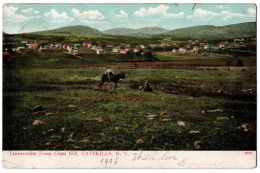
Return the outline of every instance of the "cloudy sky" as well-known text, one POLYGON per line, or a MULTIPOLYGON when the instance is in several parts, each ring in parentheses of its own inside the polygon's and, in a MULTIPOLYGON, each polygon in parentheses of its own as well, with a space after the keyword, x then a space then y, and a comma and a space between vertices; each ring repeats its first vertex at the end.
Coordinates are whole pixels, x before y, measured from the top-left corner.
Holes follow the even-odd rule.
POLYGON ((194 7, 194 4, 8 4, 3 7, 3 30, 8 33, 20 33, 53 29, 65 26, 74 25, 84 25, 92 27, 102 31, 116 27, 140 28, 150 26, 156 26, 171 30, 174 29, 200 25, 214 25, 218 26, 246 22, 256 22, 256 7, 252 4, 196 4, 194 7))

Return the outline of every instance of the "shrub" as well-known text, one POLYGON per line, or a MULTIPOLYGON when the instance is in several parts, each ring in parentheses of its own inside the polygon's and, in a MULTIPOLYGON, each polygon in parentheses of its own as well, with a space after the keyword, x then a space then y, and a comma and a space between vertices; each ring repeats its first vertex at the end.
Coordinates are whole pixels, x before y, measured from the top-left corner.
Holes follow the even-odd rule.
POLYGON ((242 60, 238 60, 236 66, 240 67, 244 66, 244 64, 242 60))

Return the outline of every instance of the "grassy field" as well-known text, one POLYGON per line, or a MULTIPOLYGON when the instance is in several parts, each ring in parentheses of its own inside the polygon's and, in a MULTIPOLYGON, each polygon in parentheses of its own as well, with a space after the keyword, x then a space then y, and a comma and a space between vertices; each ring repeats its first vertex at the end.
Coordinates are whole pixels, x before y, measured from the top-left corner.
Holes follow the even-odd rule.
MULTIPOLYGON (((161 69, 145 68, 127 69, 122 63, 122 68, 114 69, 115 73, 122 71, 126 74, 126 78, 118 83, 119 87, 114 89, 111 84, 105 84, 102 89, 97 88, 104 69, 95 68, 89 69, 85 66, 110 64, 109 55, 99 56, 92 54, 86 54, 80 59, 64 53, 44 53, 40 54, 33 52, 28 55, 17 55, 11 63, 3 65, 3 150, 10 150, 152 150, 256 150, 256 73, 241 71, 225 71, 210 69, 199 70, 195 69, 161 69), (154 91, 153 93, 138 91, 138 86, 143 85, 145 81, 149 82, 154 91), (31 109, 38 105, 42 107, 43 111, 35 111, 31 109), (43 124, 34 126, 35 120, 41 120, 43 124)), ((214 55, 214 61, 200 55, 178 55, 176 60, 188 63, 199 59, 201 67, 215 66, 211 63, 217 61, 216 66, 225 65, 227 59, 231 60, 233 69, 237 60, 231 57, 214 55)), ((255 58, 244 57, 243 62, 247 67, 255 68, 255 58)), ((160 52, 157 56, 159 60, 172 61, 172 55, 160 52)))

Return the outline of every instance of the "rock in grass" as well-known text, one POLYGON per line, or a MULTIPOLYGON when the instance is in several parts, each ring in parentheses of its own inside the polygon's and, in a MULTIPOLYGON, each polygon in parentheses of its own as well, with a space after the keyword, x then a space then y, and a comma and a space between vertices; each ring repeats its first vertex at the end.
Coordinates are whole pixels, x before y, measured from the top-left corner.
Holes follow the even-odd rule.
POLYGON ((66 128, 64 127, 62 127, 61 130, 62 134, 64 132, 66 128))
POLYGON ((201 149, 203 143, 200 141, 195 141, 194 144, 194 148, 197 149, 201 149))
POLYGON ((148 117, 150 120, 154 120, 158 118, 158 115, 152 114, 153 115, 148 115, 148 117))
POLYGON ((45 123, 39 120, 35 120, 32 125, 36 126, 44 124, 45 123))
POLYGON ((248 123, 245 123, 241 125, 241 128, 246 129, 250 126, 249 125, 248 123))
POLYGON ((84 139, 79 142, 83 143, 86 143, 90 140, 86 139, 84 139))
POLYGON ((55 149, 61 146, 59 145, 57 145, 52 148, 55 149))
POLYGON ((181 121, 177 121, 177 124, 180 126, 186 126, 186 122, 181 121))
POLYGON ((151 120, 157 120, 157 118, 148 118, 151 120))
POLYGON ((54 129, 50 129, 48 130, 46 131, 48 132, 54 132, 54 129))
POLYGON ((216 120, 221 120, 219 121, 224 120, 229 120, 229 118, 227 117, 217 117, 216 120))
POLYGON ((49 138, 54 139, 60 139, 61 137, 62 136, 53 135, 49 138))
POLYGON ((49 146, 51 145, 51 142, 48 142, 44 145, 49 146))
POLYGON ((81 120, 86 121, 96 121, 100 123, 104 122, 105 121, 101 118, 81 118, 81 120))
POLYGON ((70 105, 67 107, 72 108, 76 108, 78 107, 74 105, 70 105))
POLYGON ((75 141, 77 140, 70 138, 66 141, 69 142, 77 142, 75 141))
POLYGON ((115 127, 115 130, 118 131, 120 130, 120 127, 115 127))
POLYGON ((207 110, 208 113, 214 113, 219 112, 223 112, 223 109, 216 109, 214 110, 207 110))
POLYGON ((164 110, 160 112, 160 116, 162 116, 168 112, 165 110, 164 110))
POLYGON ((55 114, 51 112, 50 112, 45 112, 46 117, 47 116, 51 116, 55 114))
POLYGON ((213 110, 206 110, 208 111, 202 110, 201 113, 205 114, 206 113, 210 113, 223 112, 223 109, 217 109, 213 110))
POLYGON ((105 121, 101 118, 97 118, 97 122, 101 123, 105 121))
POLYGON ((44 111, 43 107, 40 105, 35 106, 33 109, 32 107, 32 111, 36 112, 43 111, 44 111))
POLYGON ((73 132, 70 134, 70 138, 74 138, 75 136, 75 132, 73 132))
POLYGON ((198 130, 193 130, 189 131, 189 134, 199 134, 201 132, 198 130))
POLYGON ((238 127, 238 129, 242 129, 246 132, 250 131, 249 130, 250 125, 247 123, 246 123, 242 124, 242 125, 238 127))
POLYGON ((166 122, 170 122, 172 120, 169 118, 164 118, 163 121, 166 122))
POLYGON ((145 143, 144 140, 142 140, 141 138, 137 140, 136 143, 139 144, 145 143))
POLYGON ((81 147, 77 146, 72 147, 75 149, 79 149, 81 147))

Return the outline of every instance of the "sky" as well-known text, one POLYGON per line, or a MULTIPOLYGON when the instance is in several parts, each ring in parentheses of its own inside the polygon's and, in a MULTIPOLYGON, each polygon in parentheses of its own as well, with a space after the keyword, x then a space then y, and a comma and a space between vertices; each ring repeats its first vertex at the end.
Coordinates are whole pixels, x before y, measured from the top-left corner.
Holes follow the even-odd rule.
POLYGON ((212 25, 219 26, 247 22, 256 22, 256 7, 252 4, 222 4, 218 3, 212 4, 172 4, 166 3, 146 4, 138 3, 131 4, 117 3, 107 4, 103 3, 97 4, 81 4, 77 3, 73 4, 52 4, 48 3, 42 4, 22 3, 11 3, 3 6, 3 31, 10 34, 21 33, 54 29, 61 27, 75 25, 85 25, 102 31, 117 27, 138 28, 156 26, 171 30, 175 29, 201 25, 212 25))

